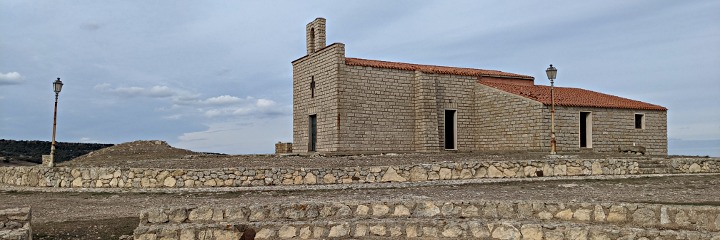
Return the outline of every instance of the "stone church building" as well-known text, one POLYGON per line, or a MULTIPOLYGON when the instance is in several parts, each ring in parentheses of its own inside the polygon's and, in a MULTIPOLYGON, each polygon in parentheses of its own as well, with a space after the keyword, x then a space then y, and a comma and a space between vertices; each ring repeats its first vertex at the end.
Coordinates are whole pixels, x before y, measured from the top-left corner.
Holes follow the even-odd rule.
MULTIPOLYGON (((470 151, 549 151, 551 126, 550 115, 550 86, 535 85, 533 76, 490 70, 437 66, 381 61, 346 57, 344 43, 326 44, 325 19, 318 18, 306 25, 307 55, 293 61, 293 137, 292 152, 356 153, 470 151)), ((617 152, 619 148, 630 146, 643 146, 648 155, 667 155, 667 109, 661 106, 578 88, 555 87, 556 111, 555 118, 558 153, 586 150, 598 152, 617 152)))

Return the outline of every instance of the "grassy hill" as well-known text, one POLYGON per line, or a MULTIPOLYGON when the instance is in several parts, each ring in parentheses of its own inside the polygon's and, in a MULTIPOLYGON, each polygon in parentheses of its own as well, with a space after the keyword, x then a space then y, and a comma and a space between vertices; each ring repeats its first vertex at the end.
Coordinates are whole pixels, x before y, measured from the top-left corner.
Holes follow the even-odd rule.
MULTIPOLYGON (((51 142, 47 141, 24 141, 0 139, 0 157, 4 157, 6 162, 13 161, 26 161, 36 163, 42 163, 42 155, 50 153, 51 142)), ((115 144, 82 143, 76 143, 56 142, 56 155, 55 162, 58 163, 72 159, 91 152, 97 150, 112 146, 115 144)))

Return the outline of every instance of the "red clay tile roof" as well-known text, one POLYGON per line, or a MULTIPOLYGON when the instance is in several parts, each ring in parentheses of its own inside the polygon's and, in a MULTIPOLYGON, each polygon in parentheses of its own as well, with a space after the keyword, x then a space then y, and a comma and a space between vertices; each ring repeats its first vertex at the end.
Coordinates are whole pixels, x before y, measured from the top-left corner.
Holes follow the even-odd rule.
POLYGON ((448 74, 468 76, 489 76, 500 77, 519 78, 531 80, 535 79, 531 76, 510 73, 494 70, 488 70, 468 68, 462 68, 441 66, 425 65, 384 61, 355 58, 345 58, 346 65, 355 66, 361 66, 393 69, 414 71, 417 70, 427 73, 448 74))
MULTIPOLYGON (((661 106, 611 95, 601 93, 583 89, 575 88, 555 87, 555 104, 559 106, 582 107, 616 108, 627 109, 654 110, 666 111, 668 109, 661 106)), ((534 85, 533 86, 480 81, 481 84, 537 101, 547 105, 551 105, 550 86, 534 85)))

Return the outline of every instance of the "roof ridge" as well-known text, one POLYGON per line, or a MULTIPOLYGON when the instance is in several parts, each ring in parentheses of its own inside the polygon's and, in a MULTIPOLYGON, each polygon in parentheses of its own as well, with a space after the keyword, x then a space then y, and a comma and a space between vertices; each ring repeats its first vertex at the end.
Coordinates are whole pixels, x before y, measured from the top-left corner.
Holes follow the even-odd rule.
POLYGON ((356 66, 364 66, 373 67, 415 71, 418 70, 422 72, 431 73, 450 74, 470 76, 487 76, 502 77, 519 78, 533 80, 532 76, 506 72, 495 70, 460 67, 455 67, 436 65, 419 64, 387 61, 358 58, 346 58, 345 62, 347 65, 356 66))

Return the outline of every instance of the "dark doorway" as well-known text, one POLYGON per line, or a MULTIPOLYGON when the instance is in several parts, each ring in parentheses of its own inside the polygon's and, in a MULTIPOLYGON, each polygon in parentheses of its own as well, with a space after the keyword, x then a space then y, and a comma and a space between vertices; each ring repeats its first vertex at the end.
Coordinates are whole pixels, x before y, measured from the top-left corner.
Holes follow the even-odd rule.
POLYGON ((580 118, 579 122, 580 128, 580 147, 583 148, 592 148, 592 117, 591 112, 580 112, 580 118))
POLYGON ((456 149, 456 110, 445 110, 445 149, 456 149))
POLYGON ((310 115, 309 118, 309 140, 308 151, 310 152, 314 152, 316 151, 317 133, 317 119, 316 115, 310 115))

